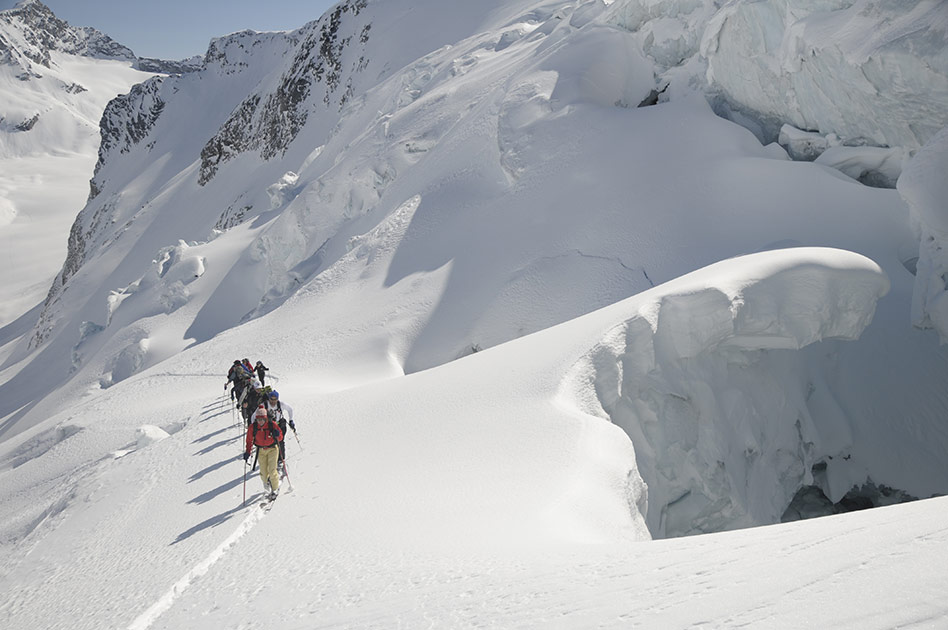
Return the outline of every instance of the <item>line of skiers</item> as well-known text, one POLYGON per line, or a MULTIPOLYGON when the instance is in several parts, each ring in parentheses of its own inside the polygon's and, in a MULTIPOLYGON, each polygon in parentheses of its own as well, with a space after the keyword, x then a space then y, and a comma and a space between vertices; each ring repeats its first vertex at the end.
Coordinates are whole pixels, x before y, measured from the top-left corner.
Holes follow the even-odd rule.
POLYGON ((279 492, 280 472, 286 475, 285 458, 285 439, 287 427, 296 433, 292 408, 280 399, 279 392, 264 384, 266 371, 270 370, 259 360, 252 366, 247 358, 242 361, 236 359, 228 372, 226 388, 231 387, 231 399, 240 411, 247 428, 245 448, 243 454, 244 462, 248 461, 254 446, 258 449, 256 462, 260 464, 260 476, 268 499, 274 500, 279 492))

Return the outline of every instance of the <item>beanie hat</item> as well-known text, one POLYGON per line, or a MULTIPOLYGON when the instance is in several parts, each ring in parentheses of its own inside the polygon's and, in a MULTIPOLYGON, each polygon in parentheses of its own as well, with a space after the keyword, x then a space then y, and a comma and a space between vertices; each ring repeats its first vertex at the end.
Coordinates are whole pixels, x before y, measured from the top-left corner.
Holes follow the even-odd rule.
POLYGON ((257 409, 255 413, 255 418, 262 418, 266 419, 267 417, 267 412, 264 406, 260 405, 257 409))

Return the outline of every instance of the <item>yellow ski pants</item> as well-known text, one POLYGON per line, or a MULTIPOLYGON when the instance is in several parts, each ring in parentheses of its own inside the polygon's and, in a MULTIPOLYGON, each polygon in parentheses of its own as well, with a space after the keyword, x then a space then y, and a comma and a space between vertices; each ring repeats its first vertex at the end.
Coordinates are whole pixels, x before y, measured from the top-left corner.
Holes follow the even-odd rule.
POLYGON ((265 490, 269 479, 270 488, 273 492, 277 492, 279 487, 279 474, 277 466, 279 455, 279 449, 277 445, 269 447, 258 447, 258 461, 260 468, 260 474, 265 490))

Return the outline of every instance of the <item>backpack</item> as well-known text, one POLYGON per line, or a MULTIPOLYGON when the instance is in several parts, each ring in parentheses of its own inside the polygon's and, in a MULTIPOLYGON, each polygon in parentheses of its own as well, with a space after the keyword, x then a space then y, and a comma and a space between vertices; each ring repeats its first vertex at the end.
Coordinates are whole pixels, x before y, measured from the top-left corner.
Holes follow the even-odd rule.
MULTIPOLYGON (((254 419, 252 422, 252 444, 256 445, 256 436, 258 429, 258 424, 254 419)), ((274 422, 269 418, 263 428, 271 430, 278 428, 274 422)), ((275 440, 275 444, 277 443, 275 440)))
MULTIPOLYGON (((278 422, 278 419, 276 415, 273 410, 268 408, 267 410, 268 414, 268 422, 278 422)), ((282 409, 279 399, 276 405, 276 411, 280 412, 279 418, 282 419, 283 415, 282 409)))

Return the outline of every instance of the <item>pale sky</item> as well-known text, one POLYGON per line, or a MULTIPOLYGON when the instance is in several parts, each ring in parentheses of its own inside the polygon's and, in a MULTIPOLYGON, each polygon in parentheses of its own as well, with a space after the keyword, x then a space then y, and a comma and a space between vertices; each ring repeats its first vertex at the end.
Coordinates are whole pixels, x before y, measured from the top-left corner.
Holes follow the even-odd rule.
MULTIPOLYGON (((168 59, 181 59, 195 55, 204 55, 211 38, 246 29, 262 31, 275 30, 292 30, 320 17, 337 0, 42 0, 58 17, 74 26, 92 26, 133 50, 138 56, 168 59)), ((0 9, 12 8, 19 0, 0 0, 0 9)))

